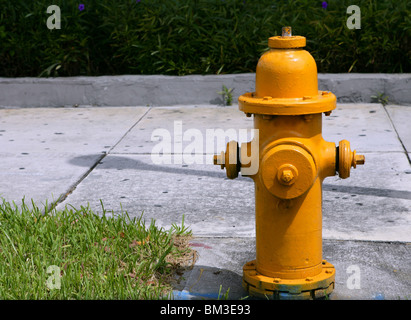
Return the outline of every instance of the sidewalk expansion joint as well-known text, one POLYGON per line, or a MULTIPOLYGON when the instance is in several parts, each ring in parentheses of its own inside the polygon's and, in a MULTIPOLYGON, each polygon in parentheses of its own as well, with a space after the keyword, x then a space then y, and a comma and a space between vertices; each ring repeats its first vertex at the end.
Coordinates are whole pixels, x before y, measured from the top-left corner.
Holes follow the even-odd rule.
POLYGON ((107 153, 103 153, 92 166, 88 169, 86 173, 81 176, 80 179, 70 186, 66 193, 60 195, 60 197, 55 201, 51 203, 48 209, 49 212, 55 208, 61 203, 64 202, 67 198, 77 187, 97 166, 107 155, 107 153))
POLYGON ((394 129, 398 139, 401 145, 404 150, 406 156, 410 165, 411 165, 411 159, 405 146, 398 132, 390 115, 389 114, 388 110, 387 110, 386 106, 383 105, 383 109, 384 109, 387 116, 393 128, 394 129))
POLYGON ((112 146, 108 152, 103 152, 101 155, 93 165, 88 169, 86 173, 81 176, 80 179, 70 186, 68 190, 63 194, 55 201, 51 203, 48 209, 48 211, 50 211, 57 207, 60 204, 66 200, 67 198, 77 187, 100 163, 125 137, 148 113, 152 108, 151 106, 132 126, 128 129, 124 135, 122 135, 120 139, 112 146))
POLYGON ((145 116, 151 111, 153 107, 151 105, 146 112, 135 122, 115 144, 111 147, 107 153, 108 154, 110 154, 113 149, 131 132, 134 128, 134 127, 138 125, 145 116))

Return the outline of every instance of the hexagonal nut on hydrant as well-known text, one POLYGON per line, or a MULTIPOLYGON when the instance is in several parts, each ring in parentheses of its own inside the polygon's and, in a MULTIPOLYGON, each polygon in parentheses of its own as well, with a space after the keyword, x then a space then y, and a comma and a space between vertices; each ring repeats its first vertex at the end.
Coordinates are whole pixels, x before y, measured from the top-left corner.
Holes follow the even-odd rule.
POLYGON ((277 178, 281 184, 285 185, 289 185, 293 184, 298 176, 298 172, 295 166, 294 166, 290 164, 286 164, 281 166, 280 166, 278 170, 277 178))
POLYGON ((288 184, 294 177, 294 176, 291 170, 283 170, 282 172, 281 179, 283 182, 288 184))

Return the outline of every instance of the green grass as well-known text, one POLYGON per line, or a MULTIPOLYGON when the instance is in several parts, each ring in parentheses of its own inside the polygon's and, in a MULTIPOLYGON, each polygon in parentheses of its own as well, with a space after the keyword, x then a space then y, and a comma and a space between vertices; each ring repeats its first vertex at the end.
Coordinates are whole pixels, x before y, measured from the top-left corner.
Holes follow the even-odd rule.
POLYGON ((181 225, 174 224, 168 231, 157 227, 154 220, 147 226, 141 217, 131 219, 127 212, 116 215, 108 214, 104 209, 101 215, 94 213, 87 207, 74 208, 69 206, 60 211, 56 210, 48 211, 47 206, 41 209, 32 201, 30 206, 23 201, 21 205, 12 204, 3 199, 0 205, 0 299, 35 299, 76 299, 80 300, 109 299, 158 299, 170 296, 175 271, 190 259, 193 253, 187 244, 191 233, 184 225, 184 219, 181 225))

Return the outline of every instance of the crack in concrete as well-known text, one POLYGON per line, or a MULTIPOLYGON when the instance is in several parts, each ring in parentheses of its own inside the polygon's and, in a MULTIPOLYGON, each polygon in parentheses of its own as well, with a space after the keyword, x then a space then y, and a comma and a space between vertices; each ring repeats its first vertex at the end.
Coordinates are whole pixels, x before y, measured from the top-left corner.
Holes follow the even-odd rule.
POLYGON ((102 154, 92 166, 88 169, 86 173, 81 176, 80 179, 70 186, 68 190, 63 194, 61 194, 57 200, 51 203, 47 210, 50 212, 51 210, 55 209, 58 205, 62 203, 67 199, 69 195, 75 191, 75 190, 81 183, 101 162, 127 135, 149 112, 152 108, 153 107, 149 107, 147 111, 126 131, 124 135, 122 135, 120 139, 112 146, 108 152, 103 152, 102 154))

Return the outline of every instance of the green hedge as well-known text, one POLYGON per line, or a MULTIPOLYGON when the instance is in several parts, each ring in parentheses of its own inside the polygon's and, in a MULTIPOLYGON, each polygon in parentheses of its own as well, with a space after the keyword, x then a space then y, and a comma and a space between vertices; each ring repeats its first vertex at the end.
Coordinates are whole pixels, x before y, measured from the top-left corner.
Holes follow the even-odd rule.
POLYGON ((293 34, 307 36, 307 48, 316 59, 319 72, 328 73, 347 72, 394 73, 411 71, 411 1, 378 0, 329 0, 324 10, 322 1, 302 0, 204 0, 95 0, 0 0, 1 10, 0 35, 0 76, 7 77, 36 76, 59 76, 135 74, 166 74, 170 75, 235 73, 254 72, 259 57, 267 48, 267 37, 280 34, 282 26, 293 26, 293 34), (355 4, 361 8, 361 30, 351 30, 347 28, 347 6, 355 4), (47 7, 53 4, 61 8, 61 29, 48 30, 46 23, 50 15, 46 13, 47 7), (79 10, 79 3, 84 4, 84 10, 79 10))

